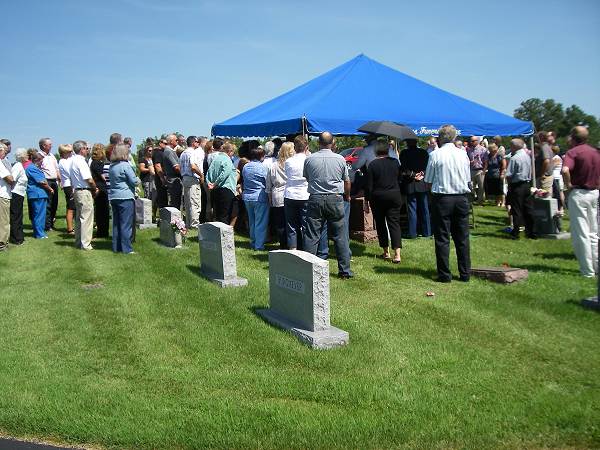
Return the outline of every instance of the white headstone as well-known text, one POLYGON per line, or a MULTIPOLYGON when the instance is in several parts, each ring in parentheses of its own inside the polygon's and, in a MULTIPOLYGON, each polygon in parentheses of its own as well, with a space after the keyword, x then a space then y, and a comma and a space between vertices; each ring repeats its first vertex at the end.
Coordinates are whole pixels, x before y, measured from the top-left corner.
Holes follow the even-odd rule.
POLYGON ((177 218, 181 219, 181 214, 178 209, 171 207, 165 207, 160 209, 160 239, 163 244, 168 247, 178 248, 182 246, 182 237, 180 233, 176 232, 171 225, 171 221, 173 218, 177 218))
POLYGON ((136 223, 139 229, 156 228, 156 225, 152 223, 152 200, 145 198, 136 198, 135 203, 136 223))
POLYGON ((216 283, 221 287, 238 287, 247 285, 247 279, 241 278, 237 276, 237 270, 233 227, 219 222, 210 222, 199 225, 200 271, 207 278, 216 283))
POLYGON ((291 331, 302 342, 314 348, 325 349, 346 345, 349 341, 349 336, 346 332, 330 325, 329 270, 328 262, 306 252, 295 250, 278 250, 269 252, 269 268, 270 308, 256 311, 259 315, 269 322, 281 328, 291 331))

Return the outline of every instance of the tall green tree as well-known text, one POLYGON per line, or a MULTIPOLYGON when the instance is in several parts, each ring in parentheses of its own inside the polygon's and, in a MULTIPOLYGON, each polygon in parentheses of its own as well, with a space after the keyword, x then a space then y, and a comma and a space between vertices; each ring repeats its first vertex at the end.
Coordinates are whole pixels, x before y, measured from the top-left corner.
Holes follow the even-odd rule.
POLYGON ((522 102, 518 108, 514 112, 514 118, 533 122, 536 130, 557 130, 563 126, 565 115, 562 104, 556 102, 552 99, 543 100, 536 98, 531 98, 522 102))

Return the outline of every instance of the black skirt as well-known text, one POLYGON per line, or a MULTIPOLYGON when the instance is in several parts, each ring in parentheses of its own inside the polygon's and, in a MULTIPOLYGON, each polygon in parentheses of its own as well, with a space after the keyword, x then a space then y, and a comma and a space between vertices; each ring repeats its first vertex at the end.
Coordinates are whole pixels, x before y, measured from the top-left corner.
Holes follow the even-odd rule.
POLYGON ((501 178, 497 178, 485 176, 485 189, 486 195, 493 196, 503 195, 504 191, 503 190, 503 182, 501 178))

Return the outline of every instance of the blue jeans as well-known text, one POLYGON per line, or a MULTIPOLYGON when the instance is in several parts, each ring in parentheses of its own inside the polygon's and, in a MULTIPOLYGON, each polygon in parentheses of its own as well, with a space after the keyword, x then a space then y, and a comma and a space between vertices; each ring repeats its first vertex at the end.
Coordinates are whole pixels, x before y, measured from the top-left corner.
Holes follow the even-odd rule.
POLYGON ((266 238, 268 224, 269 210, 269 204, 265 202, 249 201, 243 201, 246 207, 248 218, 250 241, 250 248, 257 250, 264 250, 264 246, 266 238))
POLYGON ((284 207, 286 228, 287 242, 288 248, 303 250, 303 232, 306 214, 307 200, 299 200, 284 198, 284 207))
POLYGON ((350 268, 350 254, 349 243, 346 231, 344 209, 344 202, 342 196, 337 194, 329 194, 321 195, 311 194, 307 205, 306 228, 306 240, 305 251, 313 254, 317 254, 317 248, 321 239, 323 229, 326 223, 334 243, 338 265, 338 272, 342 275, 352 275, 350 268))
POLYGON ((421 223, 421 233, 425 238, 432 235, 429 209, 428 194, 427 192, 416 192, 412 194, 407 194, 408 233, 409 238, 417 238, 417 223, 421 223))
POLYGON ((34 198, 29 200, 29 204, 32 210, 31 216, 32 220, 33 236, 37 239, 42 238, 46 236, 45 228, 47 209, 47 198, 34 198))
POLYGON ((132 244, 133 219, 135 207, 135 203, 133 199, 113 199, 111 202, 113 222, 112 233, 112 246, 113 252, 118 252, 129 253, 133 251, 132 244))

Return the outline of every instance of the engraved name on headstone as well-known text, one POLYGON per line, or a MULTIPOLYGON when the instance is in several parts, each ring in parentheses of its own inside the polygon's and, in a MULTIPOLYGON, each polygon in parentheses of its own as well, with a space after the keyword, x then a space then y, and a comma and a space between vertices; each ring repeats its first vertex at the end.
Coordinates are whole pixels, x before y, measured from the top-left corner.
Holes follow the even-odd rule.
POLYGON ((348 344, 350 335, 346 332, 330 325, 329 268, 328 262, 306 252, 295 250, 278 250, 269 252, 269 268, 270 308, 256 311, 260 316, 270 323, 291 332, 302 342, 314 348, 321 349, 327 349, 348 344))

